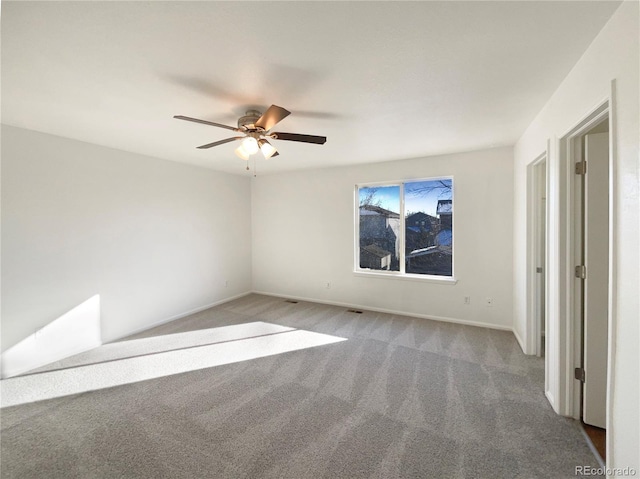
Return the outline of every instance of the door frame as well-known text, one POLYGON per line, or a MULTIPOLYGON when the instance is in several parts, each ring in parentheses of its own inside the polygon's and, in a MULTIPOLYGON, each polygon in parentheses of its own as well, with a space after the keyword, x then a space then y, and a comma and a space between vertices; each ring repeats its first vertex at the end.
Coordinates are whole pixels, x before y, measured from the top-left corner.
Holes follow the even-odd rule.
MULTIPOLYGON (((527 264, 527 314, 529 318, 528 324, 527 345, 528 353, 539 357, 542 353, 540 341, 542 326, 539 320, 540 316, 540 303, 537 268, 540 264, 541 249, 540 230, 541 226, 540 217, 541 211, 538 194, 541 188, 538 174, 540 167, 544 162, 545 181, 544 188, 546 197, 548 196, 549 186, 549 144, 547 149, 527 165, 527 264)), ((545 234, 543 239, 545 252, 548 248, 548 229, 549 205, 546 201, 545 208, 545 234)), ((542 266, 545 278, 544 287, 544 293, 546 298, 548 281, 546 279, 548 272, 547 257, 546 252, 544 262, 542 266)), ((545 318, 547 318, 547 304, 545 300, 545 318)), ((545 350, 545 370, 548 355, 545 350)), ((545 383, 545 390, 549 389, 545 383)), ((545 324, 545 333, 547 329, 545 324)))
POLYGON ((609 222, 608 226, 609 246, 608 289, 608 347, 606 424, 607 428, 607 462, 612 461, 611 447, 613 375, 615 364, 615 341, 616 319, 615 303, 616 281, 616 246, 613 234, 615 230, 617 208, 615 182, 616 159, 615 79, 611 84, 610 95, 588 113, 557 141, 558 153, 558 194, 555 220, 558 226, 557 235, 552 239, 555 252, 553 262, 558 275, 557 298, 553 313, 557 327, 552 330, 557 334, 557 355, 549 366, 554 370, 546 369, 545 378, 553 371, 558 386, 556 402, 557 413, 580 420, 581 408, 581 382, 574 378, 574 368, 580 367, 582 355, 582 338, 580 281, 575 279, 574 268, 580 255, 581 240, 580 233, 580 182, 574 171, 574 164, 581 153, 581 138, 596 125, 607 118, 609 123, 609 222))

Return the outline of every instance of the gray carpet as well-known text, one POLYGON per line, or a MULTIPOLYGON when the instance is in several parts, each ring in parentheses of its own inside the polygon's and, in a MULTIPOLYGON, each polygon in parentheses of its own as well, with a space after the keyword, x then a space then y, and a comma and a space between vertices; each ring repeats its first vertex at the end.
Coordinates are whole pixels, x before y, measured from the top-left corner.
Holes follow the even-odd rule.
MULTIPOLYGON (((523 356, 512 333, 373 312, 349 313, 344 308, 304 302, 293 304, 279 298, 251 295, 128 338, 137 339, 259 321, 349 339, 345 341, 105 389, 5 408, 1 412, 1 478, 386 478, 574 478, 575 466, 599 467, 576 422, 556 415, 543 395, 543 359, 523 356)), ((41 371, 75 367, 105 360, 105 354, 97 350, 51 365, 41 371)))

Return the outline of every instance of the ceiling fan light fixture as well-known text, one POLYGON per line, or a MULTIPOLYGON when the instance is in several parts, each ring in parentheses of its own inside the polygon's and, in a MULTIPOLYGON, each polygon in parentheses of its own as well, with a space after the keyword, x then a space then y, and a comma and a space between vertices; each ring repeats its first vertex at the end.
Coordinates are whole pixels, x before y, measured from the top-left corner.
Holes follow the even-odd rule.
POLYGON ((244 149, 243 144, 242 143, 238 148, 235 149, 235 154, 240 158, 248 162, 250 154, 244 149))
POLYGON ((249 136, 242 141, 242 146, 245 152, 249 154, 250 155, 258 152, 259 150, 259 146, 257 141, 256 138, 252 137, 253 136, 249 136))
POLYGON ((299 134, 295 133, 269 132, 274 126, 292 113, 276 105, 272 105, 263 113, 257 110, 248 110, 245 116, 240 117, 236 127, 181 115, 174 115, 175 119, 198 123, 234 131, 244 136, 232 137, 198 146, 197 148, 203 150, 241 139, 241 145, 235 149, 235 154, 243 160, 248 161, 251 155, 261 151, 266 160, 279 155, 277 149, 270 144, 269 140, 281 140, 322 145, 326 142, 327 138, 323 136, 299 134))
POLYGON ((263 154, 266 160, 267 159, 271 158, 276 152, 277 154, 277 149, 270 144, 267 140, 263 139, 262 139, 258 141, 258 143, 263 154))

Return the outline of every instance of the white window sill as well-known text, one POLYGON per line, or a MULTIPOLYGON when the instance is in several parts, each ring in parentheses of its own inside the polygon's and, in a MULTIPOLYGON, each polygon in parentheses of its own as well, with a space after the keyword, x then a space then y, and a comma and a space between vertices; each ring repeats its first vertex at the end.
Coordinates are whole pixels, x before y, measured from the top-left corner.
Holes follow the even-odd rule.
POLYGON ((393 272, 386 273, 361 270, 353 271, 354 276, 381 279, 386 279, 410 281, 446 285, 454 285, 457 283, 457 279, 450 277, 444 277, 410 274, 404 274, 393 272))

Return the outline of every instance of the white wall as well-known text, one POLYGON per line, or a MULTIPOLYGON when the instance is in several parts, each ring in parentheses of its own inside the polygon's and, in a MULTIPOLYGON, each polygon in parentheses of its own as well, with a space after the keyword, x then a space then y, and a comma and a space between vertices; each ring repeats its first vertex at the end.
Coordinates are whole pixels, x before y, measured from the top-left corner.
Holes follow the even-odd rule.
POLYGON ((2 349, 6 349, 96 294, 100 295, 103 341, 109 341, 177 315, 250 291, 251 287, 251 188, 249 179, 2 125, 2 349))
MULTIPOLYGON (((610 445, 607 461, 609 467, 634 467, 640 472, 639 363, 639 269, 639 198, 638 194, 639 124, 638 118, 639 88, 639 15, 637 2, 625 2, 615 13, 515 146, 515 182, 514 277, 515 283, 514 326, 519 335, 526 336, 526 166, 546 149, 547 139, 551 139, 550 172, 551 199, 558 194, 560 164, 557 145, 559 140, 597 105, 609 95, 611 80, 616 79, 615 122, 617 148, 616 169, 613 181, 615 193, 616 215, 614 219, 616 290, 613 297, 615 326, 613 360, 614 368, 612 380, 612 415, 608 437, 610 445)), ((553 331, 560 331, 564 318, 558 307, 557 289, 551 286, 549 293, 550 310, 548 319, 551 330, 547 336, 553 361, 559 361, 560 345, 553 338, 553 331)), ((550 233, 552 237, 557 236, 559 227, 559 212, 557 202, 551 202, 550 233)), ((559 258, 557 247, 549 249, 550 273, 552 280, 558 275, 559 258)), ((553 373, 549 382, 549 394, 556 399, 562 392, 562 379, 553 373)))
POLYGON ((446 318, 512 329, 512 244, 513 152, 510 147, 476 152, 350 167, 331 168, 258 177, 253 180, 252 212, 253 216, 253 290, 268 293, 434 317, 446 318), (354 276, 354 188, 357 183, 399 180, 453 175, 454 179, 454 208, 455 274, 458 284, 449 285, 385 278, 354 276), (484 300, 487 296, 494 299, 494 307, 485 307, 484 300), (471 305, 463 305, 463 296, 471 296, 471 305), (331 289, 325 289, 325 282, 331 282, 331 289))

